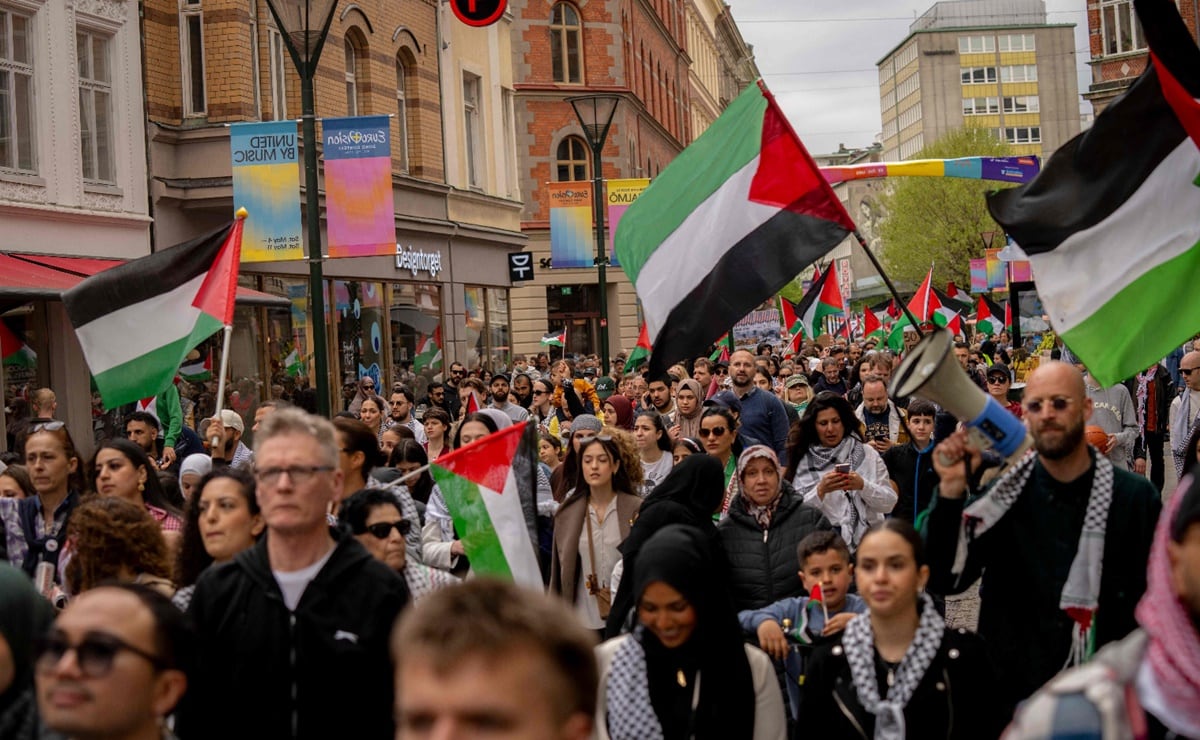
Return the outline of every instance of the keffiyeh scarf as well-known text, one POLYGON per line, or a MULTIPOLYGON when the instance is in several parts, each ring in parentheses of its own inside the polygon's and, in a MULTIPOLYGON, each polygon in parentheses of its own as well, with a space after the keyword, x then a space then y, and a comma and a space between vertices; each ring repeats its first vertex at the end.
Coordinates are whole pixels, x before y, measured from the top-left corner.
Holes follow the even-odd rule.
POLYGON ((648 680, 648 670, 645 651, 640 640, 643 627, 639 625, 622 643, 614 655, 606 685, 607 706, 606 719, 609 737, 613 740, 663 740, 663 731, 651 701, 648 680))
MULTIPOLYGON (((1079 665, 1090 659, 1094 648, 1092 634, 1100 589, 1107 518, 1113 495, 1114 472, 1111 462, 1103 455, 1096 455, 1094 478, 1078 546, 1058 604, 1075 622, 1072 637, 1072 646, 1064 667, 1079 665)), ((952 573, 959 576, 965 569, 969 544, 999 522, 1021 495, 1032 473, 1038 457, 1032 449, 1025 457, 1000 478, 988 493, 965 509, 952 573)))
POLYGON ((937 654, 944 634, 944 621, 933 606, 932 599, 923 594, 920 599, 920 618, 916 633, 895 673, 894 681, 884 697, 880 698, 875 666, 875 652, 873 631, 869 614, 861 614, 852 619, 846 627, 842 643, 860 704, 876 718, 873 740, 903 740, 906 736, 905 708, 937 654))

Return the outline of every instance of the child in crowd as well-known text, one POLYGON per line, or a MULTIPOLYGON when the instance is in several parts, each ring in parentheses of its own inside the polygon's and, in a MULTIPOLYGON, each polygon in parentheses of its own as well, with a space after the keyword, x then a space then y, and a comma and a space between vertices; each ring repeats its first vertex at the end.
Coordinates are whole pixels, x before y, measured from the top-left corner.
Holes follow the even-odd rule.
POLYGON ((738 618, 744 631, 756 637, 761 648, 775 659, 783 660, 787 678, 788 701, 792 718, 798 718, 801 688, 805 674, 805 658, 814 644, 844 629, 852 617, 866 611, 866 604, 858 595, 848 593, 853 577, 853 567, 848 546, 836 530, 820 530, 807 535, 798 545, 799 577, 810 596, 785 598, 761 609, 740 611, 738 618))
POLYGON ((891 515, 915 523, 920 513, 928 507, 939 478, 932 465, 933 435, 937 408, 929 401, 915 397, 910 400, 907 413, 907 423, 910 439, 908 443, 892 447, 883 454, 883 459, 887 467, 889 478, 898 489, 898 500, 891 515))

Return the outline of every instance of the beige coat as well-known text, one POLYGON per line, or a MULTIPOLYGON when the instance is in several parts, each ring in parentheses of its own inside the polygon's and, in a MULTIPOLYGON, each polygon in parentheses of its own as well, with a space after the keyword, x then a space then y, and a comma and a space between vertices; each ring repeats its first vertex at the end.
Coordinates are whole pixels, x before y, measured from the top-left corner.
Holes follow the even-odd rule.
MULTIPOLYGON (((551 567, 550 592, 559 594, 574 605, 580 575, 581 561, 578 550, 587 510, 587 497, 577 492, 562 503, 554 519, 554 542, 551 567)), ((617 493, 616 498, 618 520, 622 542, 626 539, 642 503, 642 499, 631 494, 617 493)))

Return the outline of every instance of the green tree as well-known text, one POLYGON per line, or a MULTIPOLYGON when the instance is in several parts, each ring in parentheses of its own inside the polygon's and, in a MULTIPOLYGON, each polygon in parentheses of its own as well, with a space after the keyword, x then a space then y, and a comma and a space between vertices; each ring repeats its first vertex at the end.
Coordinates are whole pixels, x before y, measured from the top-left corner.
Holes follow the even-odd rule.
MULTIPOLYGON (((992 231, 999 237, 1003 229, 994 222, 986 208, 985 193, 1004 186, 994 182, 948 178, 902 177, 896 179, 890 194, 881 199, 886 216, 879 229, 884 247, 881 258, 894 282, 916 285, 923 280, 932 263, 934 267, 934 286, 943 287, 950 279, 966 289, 969 284, 969 259, 985 256, 981 233, 992 231)), ((1012 152, 1007 144, 997 140, 992 130, 976 127, 964 127, 950 132, 920 151, 913 159, 944 159, 971 156, 1011 156, 1012 152)), ((996 238, 995 247, 1003 246, 1003 238, 996 238)))

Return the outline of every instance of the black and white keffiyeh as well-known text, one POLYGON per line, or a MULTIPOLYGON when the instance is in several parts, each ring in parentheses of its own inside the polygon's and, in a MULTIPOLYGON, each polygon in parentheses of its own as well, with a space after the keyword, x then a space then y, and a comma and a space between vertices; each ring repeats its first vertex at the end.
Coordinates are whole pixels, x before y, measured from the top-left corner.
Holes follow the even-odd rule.
MULTIPOLYGON (((1100 589, 1107 519, 1113 495, 1114 471, 1112 464, 1105 455, 1095 455, 1095 473, 1078 546, 1058 604, 1075 622, 1071 652, 1066 661, 1066 667, 1081 664, 1090 658, 1088 634, 1093 625, 1100 589)), ((969 543, 999 522, 1018 499, 1028 482, 1038 458, 1036 452, 1032 450, 999 479, 986 495, 968 506, 964 511, 957 550, 952 572, 959 576, 965 569, 969 543)))
POLYGON ((875 666, 875 652, 873 631, 869 613, 860 614, 851 620, 846 627, 842 642, 860 704, 876 718, 873 740, 903 740, 906 736, 904 709, 936 656, 942 641, 945 624, 928 595, 922 594, 919 624, 915 635, 895 673, 894 681, 884 697, 880 698, 875 666))
POLYGON ((626 637, 614 655, 606 685, 606 719, 609 737, 613 740, 663 740, 663 730, 651 701, 648 683, 648 669, 645 651, 641 643, 640 632, 645 628, 639 625, 632 634, 626 637))

